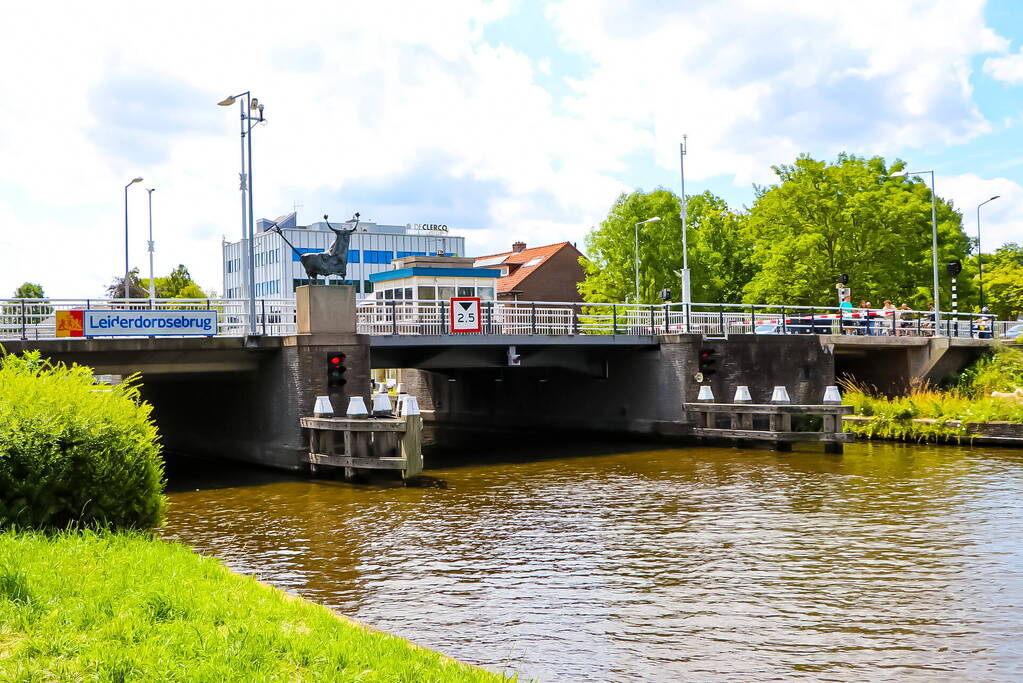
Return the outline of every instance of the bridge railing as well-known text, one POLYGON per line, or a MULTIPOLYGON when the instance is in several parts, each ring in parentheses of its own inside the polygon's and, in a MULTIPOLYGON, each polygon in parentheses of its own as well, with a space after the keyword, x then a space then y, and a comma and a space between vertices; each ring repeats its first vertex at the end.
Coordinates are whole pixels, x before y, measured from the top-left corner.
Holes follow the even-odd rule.
MULTIPOLYGON (((483 301, 481 305, 480 335, 627 335, 653 335, 664 329, 666 310, 663 306, 566 302, 483 301)), ((450 329, 449 301, 373 299, 360 302, 357 308, 358 333, 374 335, 435 335, 448 334, 450 329)))
MULTIPOLYGON (((88 310, 216 310, 218 319, 218 336, 243 336, 249 333, 249 302, 245 299, 212 298, 208 299, 145 299, 0 299, 0 339, 45 339, 57 337, 56 311, 88 310)), ((256 330, 258 334, 273 336, 294 334, 296 327, 294 299, 261 299, 256 301, 256 330)))
POLYGON ((906 337, 1001 338, 1009 328, 1019 325, 1020 321, 997 320, 992 316, 974 313, 940 312, 936 321, 934 311, 902 309, 886 312, 880 308, 844 310, 839 307, 705 303, 681 304, 673 303, 664 305, 669 309, 667 333, 698 333, 708 336, 723 336, 729 334, 833 334, 906 337))

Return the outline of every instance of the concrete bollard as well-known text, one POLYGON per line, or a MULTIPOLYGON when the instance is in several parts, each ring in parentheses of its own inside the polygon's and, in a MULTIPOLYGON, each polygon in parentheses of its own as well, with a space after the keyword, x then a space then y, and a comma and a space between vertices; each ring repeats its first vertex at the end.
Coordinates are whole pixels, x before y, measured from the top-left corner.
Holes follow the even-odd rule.
POLYGON ((840 393, 837 386, 830 385, 826 387, 823 399, 823 404, 841 404, 842 401, 840 393))
POLYGON ((406 395, 402 403, 402 409, 401 416, 420 416, 420 411, 417 399, 415 396, 406 395))
POLYGON ((748 386, 742 385, 737 387, 733 400, 733 403, 740 404, 748 404, 752 403, 752 399, 749 390, 748 386))
POLYGON ((323 417, 332 417, 334 413, 333 408, 328 396, 317 396, 315 402, 313 413, 314 417, 322 418, 323 417))
POLYGON ((394 413, 397 416, 401 416, 404 402, 407 398, 409 394, 402 393, 397 395, 394 413))
POLYGON ((373 395, 372 405, 374 417, 390 417, 392 413, 391 403, 388 394, 384 393, 378 393, 373 395))
POLYGON ((787 404, 791 402, 786 386, 775 386, 772 395, 770 403, 775 404, 787 404))
POLYGON ((356 419, 363 418, 368 418, 368 411, 364 399, 360 396, 354 396, 349 398, 349 403, 347 411, 347 417, 356 419))
POLYGON ((709 385, 701 385, 699 388, 699 393, 697 399, 699 401, 703 401, 710 402, 714 401, 714 397, 712 389, 709 385))

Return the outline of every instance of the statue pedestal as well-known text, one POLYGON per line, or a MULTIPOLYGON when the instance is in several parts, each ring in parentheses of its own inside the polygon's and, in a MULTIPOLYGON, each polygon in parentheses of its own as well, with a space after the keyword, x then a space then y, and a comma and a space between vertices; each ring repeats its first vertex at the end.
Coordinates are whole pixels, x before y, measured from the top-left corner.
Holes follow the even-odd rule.
POLYGON ((297 334, 356 334, 356 319, 355 304, 356 298, 354 286, 350 285, 337 286, 303 285, 296 288, 296 312, 297 334))

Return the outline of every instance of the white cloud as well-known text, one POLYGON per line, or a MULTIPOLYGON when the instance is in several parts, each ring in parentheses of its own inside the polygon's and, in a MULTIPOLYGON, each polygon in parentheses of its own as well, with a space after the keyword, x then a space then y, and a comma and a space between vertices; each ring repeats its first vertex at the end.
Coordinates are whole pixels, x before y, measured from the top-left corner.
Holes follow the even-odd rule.
POLYGON ((936 195, 952 200, 956 207, 963 215, 963 225, 967 234, 973 238, 977 238, 977 205, 995 196, 999 198, 984 205, 981 209, 981 229, 982 247, 985 252, 992 252, 1001 244, 1007 242, 1023 243, 1023 186, 1012 180, 1002 177, 988 179, 970 173, 946 178, 937 177, 936 195))
MULTIPOLYGON (((215 106, 226 94, 248 87, 266 104, 267 125, 253 131, 256 215, 277 216, 302 200, 306 217, 359 211, 381 222, 437 221, 467 234, 471 251, 502 252, 516 238, 530 242, 579 241, 603 216, 636 164, 654 159, 669 186, 677 178, 677 144, 683 132, 691 135, 686 174, 694 180, 728 174, 739 184, 774 180, 769 167, 805 151, 827 156, 842 150, 893 155, 909 146, 968 141, 990 128, 972 100, 968 79, 970 58, 983 52, 1004 52, 1007 44, 984 25, 980 0, 906 3, 704 2, 669 5, 566 0, 547 11, 565 47, 583 58, 571 79, 562 71, 563 55, 528 55, 509 40, 497 46, 484 42, 485 26, 509 14, 510 3, 464 0, 433 4, 309 3, 294 7, 267 3, 180 3, 147 5, 132 14, 105 2, 63 6, 58 19, 49 6, 22 2, 4 12, 9 30, 0 44, 0 89, 5 95, 0 119, 0 294, 25 280, 42 281, 52 296, 96 295, 123 266, 123 185, 137 174, 158 189, 153 197, 158 273, 185 262, 205 287, 221 288, 220 235, 239 236, 237 110, 215 106), (45 271, 31 254, 46 253, 45 271)), ((145 191, 130 189, 131 264, 145 266, 145 191)))
POLYGON ((986 59, 983 68, 984 72, 993 78, 1011 84, 1016 84, 1023 83, 1023 47, 1021 47, 1019 53, 1000 57, 994 57, 986 59))

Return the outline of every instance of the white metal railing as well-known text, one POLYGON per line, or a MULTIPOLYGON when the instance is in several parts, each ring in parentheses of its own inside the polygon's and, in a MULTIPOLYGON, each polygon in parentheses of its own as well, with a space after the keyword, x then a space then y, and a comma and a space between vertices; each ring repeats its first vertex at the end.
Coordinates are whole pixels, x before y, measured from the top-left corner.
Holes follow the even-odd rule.
MULTIPOLYGON (((842 313, 838 307, 824 307, 703 303, 648 305, 605 303, 483 301, 480 334, 527 335, 646 335, 696 333, 711 337, 733 334, 833 334, 891 336, 947 336, 963 338, 1001 338, 1008 329, 1023 322, 991 319, 974 314, 942 312, 936 325, 932 311, 898 311, 890 315, 876 309, 842 313)), ((0 299, 0 339, 46 339, 56 337, 56 312, 63 310, 217 310, 219 336, 243 336, 250 333, 248 299, 205 299, 0 299)), ((448 301, 367 299, 357 304, 357 332, 371 335, 437 335, 449 332, 449 305, 448 301)), ((272 337, 294 334, 297 326, 294 299, 256 299, 255 333, 272 337)))
MULTIPOLYGON (((56 337, 56 311, 78 310, 216 310, 218 319, 218 336, 243 336, 249 334, 249 303, 247 299, 152 299, 0 299, 0 339, 47 339, 56 337)), ((270 336, 295 334, 295 301, 290 299, 258 299, 256 303, 256 334, 270 336)))

